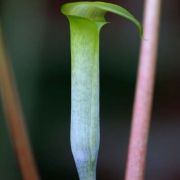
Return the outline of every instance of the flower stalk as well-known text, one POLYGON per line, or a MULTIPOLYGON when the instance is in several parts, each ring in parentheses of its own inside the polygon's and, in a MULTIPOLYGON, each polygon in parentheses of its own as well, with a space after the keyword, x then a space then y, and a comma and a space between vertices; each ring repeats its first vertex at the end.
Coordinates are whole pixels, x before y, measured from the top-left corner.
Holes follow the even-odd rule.
POLYGON ((24 122, 24 119, 22 110, 19 98, 17 91, 15 82, 10 63, 8 60, 7 54, 5 48, 2 29, 1 24, 0 25, 0 93, 2 100, 4 111, 6 118, 7 123, 10 133, 17 159, 20 166, 20 169, 24 180, 39 180, 39 176, 37 171, 36 166, 31 148, 28 137, 26 129, 24 122))
POLYGON ((99 36, 101 28, 107 23, 104 17, 107 12, 111 12, 124 17, 134 23, 137 27, 141 34, 142 31, 141 26, 139 23, 128 11, 121 7, 113 4, 101 2, 78 2, 74 3, 68 3, 62 6, 61 10, 63 14, 67 16, 70 23, 71 51, 71 147, 74 158, 78 172, 80 180, 96 180, 96 168, 99 145, 100 136, 99 123, 99 36))
POLYGON ((131 132, 130 139, 128 154, 127 164, 126 171, 126 175, 125 180, 143 180, 144 178, 145 163, 147 147, 148 138, 150 122, 151 117, 152 105, 154 90, 155 73, 157 57, 158 38, 159 32, 160 18, 161 0, 145 0, 144 19, 144 29, 143 38, 141 43, 140 58, 137 79, 136 91, 135 96, 133 111, 131 132))

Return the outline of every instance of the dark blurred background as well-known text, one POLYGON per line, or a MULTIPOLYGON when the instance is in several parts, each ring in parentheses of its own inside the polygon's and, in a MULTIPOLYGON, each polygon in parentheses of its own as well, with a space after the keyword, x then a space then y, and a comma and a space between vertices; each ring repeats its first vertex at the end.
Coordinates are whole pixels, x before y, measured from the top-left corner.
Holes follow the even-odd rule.
MULTIPOLYGON (((42 180, 56 180, 60 179, 69 180, 77 180, 78 179, 70 148, 69 132, 70 128, 70 62, 69 25, 66 18, 60 13, 59 8, 62 3, 70 1, 52 0, 0 0, 0 15, 5 37, 8 53, 14 70, 21 99, 31 142, 42 180)), ((97 175, 97 180, 119 180, 123 179, 126 159, 134 92, 136 77, 140 39, 134 26, 122 18, 109 14, 106 18, 113 23, 104 27, 101 33, 100 58, 101 84, 101 142, 98 162, 97 175)), ((180 29, 179 22, 180 16, 179 12, 180 4, 180 0, 163 0, 161 24, 159 49, 154 102, 148 152, 146 174, 146 180, 180 180, 180 83, 180 29)), ((18 180, 22 179, 15 155, 13 150, 2 110, 2 104, 0 104, 0 179, 5 180, 18 180)), ((142 23, 143 4, 144 0, 113 0, 113 2, 128 8, 142 23)))

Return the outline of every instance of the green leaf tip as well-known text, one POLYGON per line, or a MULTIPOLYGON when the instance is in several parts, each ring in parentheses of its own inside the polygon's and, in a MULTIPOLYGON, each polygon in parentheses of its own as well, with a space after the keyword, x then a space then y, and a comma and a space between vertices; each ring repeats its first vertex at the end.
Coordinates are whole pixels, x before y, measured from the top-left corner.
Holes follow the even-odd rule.
POLYGON ((82 1, 84 2, 77 2, 67 3, 63 5, 62 4, 61 11, 62 13, 67 16, 71 16, 83 18, 93 21, 97 22, 101 22, 105 23, 106 22, 105 17, 104 17, 107 12, 110 12, 123 17, 131 21, 137 28, 141 36, 142 36, 143 30, 141 25, 137 19, 128 11, 124 8, 120 6, 110 3, 102 2, 98 1, 94 2, 82 1))

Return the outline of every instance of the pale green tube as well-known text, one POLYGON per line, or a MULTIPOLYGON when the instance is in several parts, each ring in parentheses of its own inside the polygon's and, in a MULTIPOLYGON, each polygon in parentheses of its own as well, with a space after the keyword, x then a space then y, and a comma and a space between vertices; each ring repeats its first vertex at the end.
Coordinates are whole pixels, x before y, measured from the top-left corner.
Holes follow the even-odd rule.
POLYGON ((78 171, 80 179, 85 180, 94 180, 96 175, 95 176, 96 168, 97 157, 99 146, 99 34, 100 26, 93 22, 86 19, 80 18, 69 17, 70 24, 71 28, 71 51, 72 69, 71 80, 72 82, 71 91, 71 147, 78 171))
POLYGON ((138 27, 141 33, 141 27, 137 20, 126 10, 118 6, 109 3, 97 2, 78 2, 76 3, 69 3, 64 5, 61 10, 68 17, 70 24, 71 48, 71 148, 78 172, 80 180, 96 180, 96 169, 97 159, 99 147, 100 134, 99 125, 99 35, 101 27, 106 23, 104 16, 107 11, 123 16, 131 21, 138 27))

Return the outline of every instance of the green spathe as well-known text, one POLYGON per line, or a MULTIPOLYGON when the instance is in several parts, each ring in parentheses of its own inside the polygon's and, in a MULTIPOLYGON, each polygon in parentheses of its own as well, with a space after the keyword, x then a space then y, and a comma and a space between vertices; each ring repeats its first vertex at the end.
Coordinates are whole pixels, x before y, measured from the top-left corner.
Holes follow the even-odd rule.
POLYGON ((71 72, 72 70, 71 79, 72 84, 71 89, 71 147, 78 171, 80 179, 85 180, 91 180, 95 179, 97 155, 99 147, 99 29, 96 24, 91 21, 85 19, 79 18, 70 17, 71 33, 71 57, 72 63, 71 72))
POLYGON ((77 2, 64 4, 61 9, 62 13, 67 16, 81 17, 87 19, 91 20, 95 22, 106 22, 105 17, 104 17, 107 12, 110 12, 116 14, 125 18, 129 20, 133 23, 134 23, 136 27, 137 27, 140 34, 142 35, 142 27, 138 20, 128 11, 126 9, 114 4, 103 2, 89 2, 83 1, 85 2, 77 2))
POLYGON ((128 19, 135 24, 141 35, 142 31, 141 25, 139 23, 128 11, 121 7, 113 4, 101 2, 77 2, 73 3, 68 3, 62 6, 61 11, 68 17, 70 24, 71 48, 71 119, 71 146, 72 152, 74 157, 80 180, 96 180, 96 168, 99 145, 99 75, 99 35, 101 28, 106 22, 104 16, 106 12, 111 12, 124 17, 124 18, 128 19))

